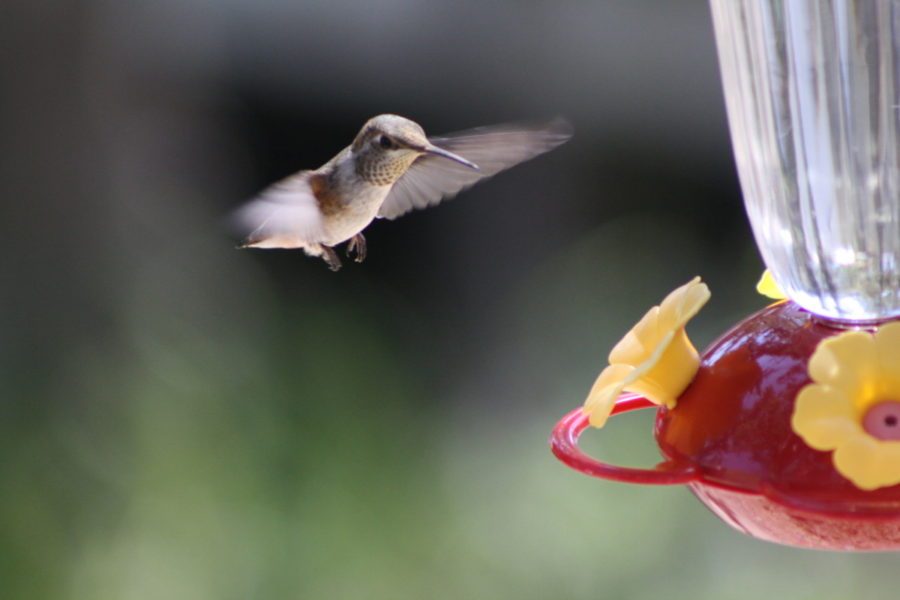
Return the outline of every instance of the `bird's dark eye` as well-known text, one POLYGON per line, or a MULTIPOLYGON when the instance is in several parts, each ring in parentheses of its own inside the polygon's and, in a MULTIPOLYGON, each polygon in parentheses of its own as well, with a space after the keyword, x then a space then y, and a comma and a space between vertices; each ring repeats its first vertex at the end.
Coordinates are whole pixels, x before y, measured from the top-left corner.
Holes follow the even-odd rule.
POLYGON ((378 141, 379 145, 384 149, 391 149, 396 148, 396 144, 394 142, 390 137, 386 135, 381 135, 378 141))

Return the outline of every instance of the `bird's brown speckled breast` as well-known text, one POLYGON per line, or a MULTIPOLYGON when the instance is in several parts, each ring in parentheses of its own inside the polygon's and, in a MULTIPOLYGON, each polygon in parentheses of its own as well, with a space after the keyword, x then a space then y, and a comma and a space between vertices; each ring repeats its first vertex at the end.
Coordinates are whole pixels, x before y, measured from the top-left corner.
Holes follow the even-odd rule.
POLYGON ((393 156, 386 153, 367 153, 358 157, 355 162, 357 175, 369 184, 380 186, 392 184, 401 177, 417 157, 415 154, 405 154, 398 156, 393 156))

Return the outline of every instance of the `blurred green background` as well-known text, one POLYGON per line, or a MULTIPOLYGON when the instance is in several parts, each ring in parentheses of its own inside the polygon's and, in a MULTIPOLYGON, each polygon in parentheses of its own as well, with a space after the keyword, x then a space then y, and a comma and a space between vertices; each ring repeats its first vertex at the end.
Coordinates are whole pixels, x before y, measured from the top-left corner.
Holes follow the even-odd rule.
MULTIPOLYGON (((897 598, 896 556, 831 554, 778 547, 740 535, 719 522, 684 489, 629 486, 590 479, 556 462, 546 444, 553 423, 581 403, 612 345, 652 305, 697 273, 710 283, 714 298, 688 329, 699 347, 766 302, 752 291, 761 266, 744 217, 730 151, 707 5, 701 0, 435 2, 298 0, 10 1, 2 7, 2 94, 0 366, 0 598, 134 600, 514 598, 897 598), (348 143, 367 117, 391 111, 416 119, 433 135, 495 122, 563 114, 573 122, 577 136, 562 148, 472 189, 451 203, 369 228, 369 259, 335 273, 301 253, 237 251, 222 222, 228 212, 268 183, 293 171, 321 164, 348 143)), ((619 417, 607 431, 585 434, 592 453, 633 466, 653 464, 652 413, 619 417)))

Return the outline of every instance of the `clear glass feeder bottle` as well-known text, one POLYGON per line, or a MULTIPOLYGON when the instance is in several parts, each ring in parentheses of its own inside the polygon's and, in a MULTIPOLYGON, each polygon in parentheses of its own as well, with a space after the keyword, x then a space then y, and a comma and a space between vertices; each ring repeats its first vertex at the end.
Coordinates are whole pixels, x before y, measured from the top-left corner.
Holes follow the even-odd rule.
POLYGON ((805 309, 827 319, 855 322, 882 321, 900 316, 900 176, 898 172, 898 114, 900 102, 900 0, 711 0, 712 10, 732 141, 749 219, 765 263, 786 295, 805 309))

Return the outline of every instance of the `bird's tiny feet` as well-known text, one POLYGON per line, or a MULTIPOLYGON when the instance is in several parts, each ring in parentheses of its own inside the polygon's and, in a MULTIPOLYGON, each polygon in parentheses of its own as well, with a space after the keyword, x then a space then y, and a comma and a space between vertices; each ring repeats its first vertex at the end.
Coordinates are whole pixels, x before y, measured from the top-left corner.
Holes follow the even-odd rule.
POLYGON ((348 258, 353 254, 355 254, 355 262, 360 263, 364 261, 367 253, 367 249, 365 237, 360 232, 351 238, 347 247, 346 251, 348 258))
POLYGON ((326 262, 331 271, 336 271, 340 270, 342 263, 334 249, 331 247, 322 245, 321 247, 323 260, 326 262))

